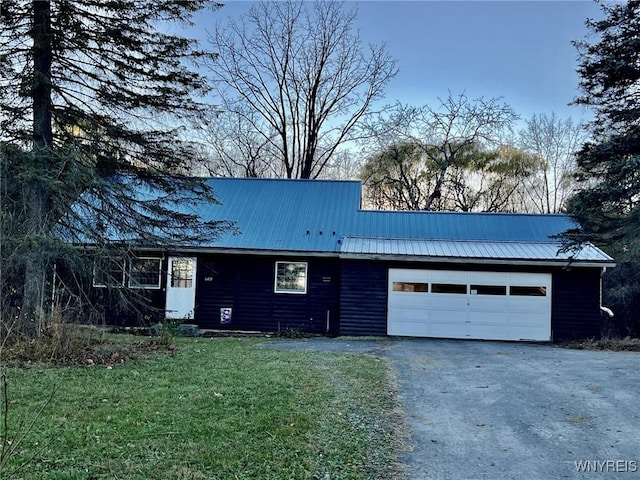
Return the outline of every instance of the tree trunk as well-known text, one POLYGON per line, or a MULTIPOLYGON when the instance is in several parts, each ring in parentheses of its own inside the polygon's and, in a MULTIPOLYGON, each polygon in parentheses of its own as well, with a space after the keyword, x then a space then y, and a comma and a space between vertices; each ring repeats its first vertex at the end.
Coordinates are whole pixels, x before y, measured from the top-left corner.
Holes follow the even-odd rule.
POLYGON ((45 279, 47 264, 46 244, 42 243, 48 231, 48 211, 50 204, 50 190, 45 174, 51 171, 53 155, 53 142, 51 84, 52 51, 50 5, 50 1, 33 0, 33 27, 32 31, 34 76, 31 96, 33 107, 32 160, 28 166, 28 179, 24 195, 26 211, 27 243, 25 251, 25 277, 22 308, 23 329, 30 333, 39 333, 44 326, 45 279))

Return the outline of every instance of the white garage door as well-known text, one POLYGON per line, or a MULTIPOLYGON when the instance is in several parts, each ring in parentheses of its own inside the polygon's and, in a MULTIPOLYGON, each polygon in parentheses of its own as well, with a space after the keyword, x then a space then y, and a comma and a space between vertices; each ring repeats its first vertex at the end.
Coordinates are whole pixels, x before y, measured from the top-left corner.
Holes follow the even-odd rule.
POLYGON ((551 337, 551 275, 537 273, 440 271, 435 270, 389 269, 388 317, 387 330, 388 335, 505 340, 527 340, 548 341, 551 337))

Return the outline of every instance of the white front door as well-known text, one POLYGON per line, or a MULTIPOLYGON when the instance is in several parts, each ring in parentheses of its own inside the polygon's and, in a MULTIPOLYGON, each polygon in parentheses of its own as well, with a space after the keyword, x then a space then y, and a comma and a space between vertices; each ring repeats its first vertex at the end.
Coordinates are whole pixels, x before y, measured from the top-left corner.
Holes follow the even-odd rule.
POLYGON ((194 257, 169 257, 167 273, 166 302, 166 319, 190 320, 194 319, 196 285, 196 273, 197 259, 194 257))

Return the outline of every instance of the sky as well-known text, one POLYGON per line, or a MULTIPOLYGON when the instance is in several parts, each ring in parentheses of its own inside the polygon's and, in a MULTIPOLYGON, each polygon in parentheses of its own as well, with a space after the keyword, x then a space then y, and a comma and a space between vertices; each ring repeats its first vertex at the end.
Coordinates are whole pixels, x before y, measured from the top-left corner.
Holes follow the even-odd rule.
MULTIPOLYGON (((500 97, 524 119, 536 114, 555 112, 560 118, 571 117, 576 121, 589 118, 590 114, 582 107, 568 105, 578 92, 577 53, 570 41, 584 38, 587 33, 585 19, 602 17, 599 6, 590 0, 556 1, 456 1, 408 1, 372 0, 345 2, 347 6, 357 5, 358 12, 356 21, 363 43, 386 44, 388 51, 398 60, 399 73, 388 85, 383 103, 398 102, 415 106, 427 105, 436 106, 439 98, 446 98, 449 91, 455 95, 464 93, 471 99, 500 97)), ((229 1, 219 10, 197 16, 197 30, 214 29, 217 21, 223 23, 229 18, 237 19, 251 8, 252 1, 229 1)))

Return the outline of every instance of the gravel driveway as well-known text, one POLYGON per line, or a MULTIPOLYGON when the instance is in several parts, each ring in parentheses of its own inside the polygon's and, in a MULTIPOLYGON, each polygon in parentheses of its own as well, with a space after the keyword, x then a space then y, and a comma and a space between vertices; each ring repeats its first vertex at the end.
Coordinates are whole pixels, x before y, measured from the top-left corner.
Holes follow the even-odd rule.
POLYGON ((409 480, 520 479, 640 479, 640 353, 600 352, 565 349, 547 345, 517 343, 420 339, 366 340, 314 339, 306 341, 282 342, 279 348, 299 348, 380 355, 391 359, 397 372, 398 388, 411 434, 412 449, 400 459, 407 464, 409 480), (580 471, 576 462, 582 462, 581 468, 590 471, 580 471))

